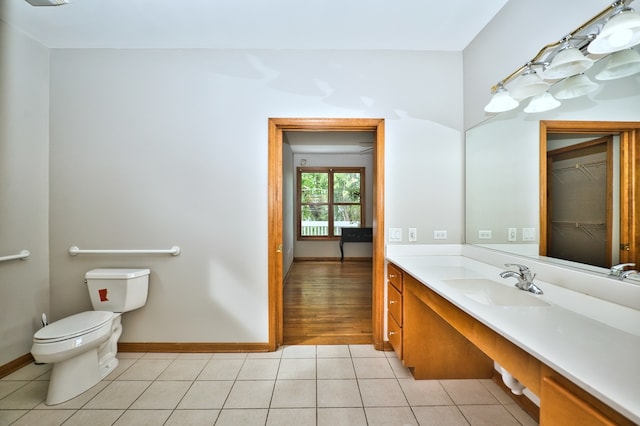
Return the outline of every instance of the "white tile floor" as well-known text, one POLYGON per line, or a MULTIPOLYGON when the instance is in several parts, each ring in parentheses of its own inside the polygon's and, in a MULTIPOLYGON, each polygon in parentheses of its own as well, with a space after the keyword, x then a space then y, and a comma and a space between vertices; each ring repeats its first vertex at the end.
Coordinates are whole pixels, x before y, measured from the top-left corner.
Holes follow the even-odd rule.
POLYGON ((414 380, 393 353, 376 351, 369 345, 320 346, 287 346, 274 353, 226 354, 119 353, 120 365, 111 375, 88 391, 70 401, 54 406, 44 405, 48 383, 49 365, 29 365, 0 380, 0 425, 230 425, 350 425, 533 425, 537 424, 490 380, 414 380))

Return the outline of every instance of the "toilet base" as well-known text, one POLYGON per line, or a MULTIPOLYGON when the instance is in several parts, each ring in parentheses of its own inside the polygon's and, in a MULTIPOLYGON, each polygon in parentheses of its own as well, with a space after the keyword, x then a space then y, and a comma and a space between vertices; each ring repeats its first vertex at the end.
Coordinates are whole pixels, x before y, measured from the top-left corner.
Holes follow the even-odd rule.
POLYGON ((46 405, 55 405, 69 400, 91 388, 101 380, 98 361, 98 352, 96 348, 80 354, 70 359, 53 364, 47 395, 45 402, 46 405))
POLYGON ((79 395, 97 384, 114 370, 120 364, 116 357, 117 351, 117 342, 122 332, 121 319, 119 314, 113 321, 110 335, 107 340, 98 346, 83 352, 69 359, 53 363, 45 405, 54 405, 62 403, 79 395))

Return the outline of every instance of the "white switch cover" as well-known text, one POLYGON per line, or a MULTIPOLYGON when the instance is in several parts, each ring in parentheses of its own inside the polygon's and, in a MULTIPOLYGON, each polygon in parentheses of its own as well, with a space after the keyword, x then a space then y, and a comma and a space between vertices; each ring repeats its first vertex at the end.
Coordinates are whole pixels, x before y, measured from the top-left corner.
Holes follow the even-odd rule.
POLYGON ((408 228, 408 240, 411 242, 416 242, 417 240, 417 228, 408 228))
POLYGON ((517 241, 517 228, 508 228, 508 241, 513 242, 517 241))
POLYGON ((478 233, 478 238, 481 239, 492 239, 492 231, 490 230, 479 230, 478 233))
POLYGON ((536 239, 535 228, 523 228, 522 231, 522 240, 525 241, 535 241, 536 239))
POLYGON ((447 230, 434 230, 434 234, 433 238, 436 239, 447 239, 447 230))
POLYGON ((402 241, 402 228, 389 228, 389 241, 392 242, 397 242, 402 241))

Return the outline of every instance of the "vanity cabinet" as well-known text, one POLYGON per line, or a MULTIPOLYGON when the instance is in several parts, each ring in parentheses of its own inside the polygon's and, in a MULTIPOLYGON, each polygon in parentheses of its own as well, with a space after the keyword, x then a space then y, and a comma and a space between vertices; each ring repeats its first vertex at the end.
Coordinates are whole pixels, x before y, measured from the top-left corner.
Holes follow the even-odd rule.
POLYGON ((397 355, 399 359, 403 360, 403 272, 390 262, 387 266, 387 287, 388 313, 387 318, 388 338, 390 343, 397 355))
POLYGON ((574 425, 579 426, 630 425, 634 423, 533 356, 456 306, 396 266, 389 263, 389 298, 395 301, 389 305, 388 315, 389 325, 389 340, 406 367, 410 367, 415 379, 433 379, 490 378, 495 375, 493 364, 494 360, 507 370, 532 392, 540 397, 540 425, 574 425), (402 313, 397 312, 397 303, 402 304, 402 313), (400 288, 396 287, 398 277, 400 277, 400 288), (393 273, 395 284, 390 280, 393 273))
MULTIPOLYGON (((491 378, 493 374, 493 361, 470 341, 457 331, 454 326, 447 321, 448 315, 442 313, 440 297, 410 275, 404 274, 404 327, 403 331, 404 355, 403 362, 405 366, 410 368, 415 379, 450 379, 491 378)), ((453 313, 456 317, 461 316, 457 313, 453 313)))
POLYGON ((633 423, 588 393, 554 371, 544 364, 541 369, 543 377, 541 386, 540 425, 547 425, 560 424, 570 426, 599 426, 632 425, 633 423))

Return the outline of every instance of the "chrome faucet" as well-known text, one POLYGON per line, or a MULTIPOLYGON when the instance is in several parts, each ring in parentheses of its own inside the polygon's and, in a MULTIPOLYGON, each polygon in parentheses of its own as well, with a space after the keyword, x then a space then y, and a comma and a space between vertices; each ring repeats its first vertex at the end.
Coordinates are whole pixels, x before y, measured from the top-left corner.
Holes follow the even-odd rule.
POLYGON ((516 287, 522 290, 530 292, 534 294, 543 294, 543 291, 536 285, 533 282, 535 275, 532 276, 530 269, 526 266, 518 264, 505 264, 506 267, 511 267, 513 266, 518 267, 519 271, 518 272, 511 270, 504 271, 499 274, 501 278, 506 278, 513 277, 517 279, 516 287))
POLYGON ((630 275, 634 273, 639 273, 636 271, 630 270, 626 270, 626 267, 631 267, 635 266, 635 263, 624 263, 622 264, 615 265, 610 268, 609 276, 614 277, 620 279, 626 278, 630 275))

